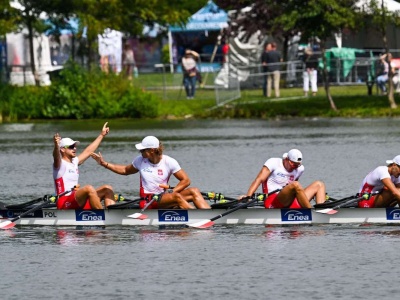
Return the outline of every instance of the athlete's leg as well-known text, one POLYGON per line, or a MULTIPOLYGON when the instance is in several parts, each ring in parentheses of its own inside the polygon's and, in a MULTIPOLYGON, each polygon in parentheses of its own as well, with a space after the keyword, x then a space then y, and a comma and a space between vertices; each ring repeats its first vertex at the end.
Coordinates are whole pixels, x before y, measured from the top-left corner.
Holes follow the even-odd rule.
POLYGON ((314 181, 313 183, 308 186, 304 189, 306 195, 309 201, 315 196, 316 196, 316 204, 324 203, 326 199, 326 191, 325 184, 321 181, 314 181))
POLYGON ((193 202, 197 209, 208 209, 212 208, 210 206, 205 200, 201 194, 200 190, 198 188, 192 187, 193 188, 188 188, 180 192, 180 193, 184 198, 187 202, 193 202))
POLYGON ((98 197, 96 189, 92 186, 91 185, 87 185, 77 190, 76 193, 76 200, 80 206, 81 208, 85 205, 88 198, 91 206, 94 209, 103 209, 103 207, 100 201, 100 198, 98 197))
POLYGON ((104 206, 107 207, 110 205, 115 204, 114 197, 114 192, 112 186, 108 185, 103 185, 96 189, 97 194, 100 199, 104 199, 104 206))
POLYGON ((166 193, 162 195, 161 199, 158 203, 159 208, 170 208, 176 206, 177 206, 182 209, 194 209, 183 197, 183 196, 178 193, 166 193))
POLYGON ((283 188, 278 195, 277 198, 281 204, 285 206, 285 207, 289 207, 292 203, 296 197, 300 205, 304 208, 311 208, 311 204, 310 204, 306 194, 300 183, 298 181, 294 181, 283 188))

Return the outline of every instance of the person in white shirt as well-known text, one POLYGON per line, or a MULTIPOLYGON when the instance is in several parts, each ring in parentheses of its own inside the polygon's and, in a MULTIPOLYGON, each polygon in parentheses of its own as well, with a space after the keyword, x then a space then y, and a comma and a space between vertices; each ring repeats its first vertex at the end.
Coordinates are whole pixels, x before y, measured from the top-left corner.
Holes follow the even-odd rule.
POLYGON ((141 154, 133 159, 132 163, 127 165, 122 165, 114 164, 104 161, 103 156, 99 153, 91 153, 92 158, 96 160, 98 164, 115 173, 122 175, 140 174, 140 196, 147 201, 141 201, 140 206, 142 209, 155 195, 159 195, 149 208, 157 209, 158 208, 169 208, 178 207, 184 209, 191 209, 195 208, 188 202, 193 202, 196 208, 209 209, 210 205, 205 201, 198 188, 193 187, 189 188, 190 180, 187 174, 175 159, 163 153, 164 148, 160 141, 154 136, 147 136, 139 143, 135 145, 141 154), (177 185, 173 187, 171 193, 165 193, 164 186, 169 186, 168 182, 172 174, 179 180, 177 185))
MULTIPOLYGON (((78 184, 79 175, 78 166, 84 163, 93 151, 97 149, 103 138, 110 132, 106 122, 103 127, 101 134, 79 155, 76 154, 77 146, 81 143, 68 138, 61 138, 57 132, 54 136, 53 163, 53 177, 55 184, 55 190, 57 195, 63 192, 71 189, 78 184)), ((61 197, 57 200, 57 209, 104 209, 101 200, 104 199, 104 205, 107 206, 115 203, 113 188, 109 185, 104 185, 96 189, 90 185, 86 185, 61 197)))
POLYGON ((193 99, 195 95, 196 85, 198 72, 197 67, 196 59, 198 59, 199 55, 197 52, 188 49, 188 50, 185 51, 185 55, 182 59, 183 82, 183 84, 185 88, 187 99, 193 99))
POLYGON ((379 192, 379 194, 370 196, 369 199, 362 200, 358 202, 358 207, 367 208, 376 208, 393 206, 400 202, 400 154, 391 160, 386 161, 387 166, 380 166, 371 171, 363 180, 358 193, 360 195, 379 192))
POLYGON ((282 158, 271 158, 266 161, 259 173, 248 189, 247 196, 252 196, 261 184, 264 193, 266 193, 278 190, 267 198, 264 203, 265 208, 311 208, 310 200, 315 196, 315 200, 317 204, 325 202, 326 194, 325 184, 321 181, 315 181, 305 188, 298 181, 304 170, 302 153, 297 149, 291 149, 289 152, 284 154, 282 158))

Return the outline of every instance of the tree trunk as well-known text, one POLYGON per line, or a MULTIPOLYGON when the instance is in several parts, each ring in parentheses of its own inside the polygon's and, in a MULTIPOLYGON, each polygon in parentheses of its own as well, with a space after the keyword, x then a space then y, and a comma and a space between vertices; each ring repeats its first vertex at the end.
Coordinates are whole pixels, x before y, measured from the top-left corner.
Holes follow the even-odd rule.
POLYGON ((38 77, 36 73, 35 62, 34 51, 33 40, 34 36, 33 31, 32 21, 30 19, 27 21, 28 33, 29 48, 30 60, 31 70, 34 77, 36 86, 39 86, 39 81, 38 77))
POLYGON ((327 66, 326 57, 325 55, 326 51, 324 43, 321 42, 321 47, 323 66, 323 78, 324 86, 327 98, 329 102, 331 107, 334 111, 338 111, 338 110, 332 97, 330 93, 330 86, 329 82, 327 66))

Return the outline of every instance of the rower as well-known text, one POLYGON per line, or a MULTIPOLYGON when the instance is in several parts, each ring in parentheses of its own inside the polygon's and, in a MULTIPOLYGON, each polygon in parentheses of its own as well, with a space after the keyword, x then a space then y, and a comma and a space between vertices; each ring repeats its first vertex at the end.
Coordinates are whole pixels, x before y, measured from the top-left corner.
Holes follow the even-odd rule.
MULTIPOLYGON (((61 138, 57 132, 54 136, 53 165, 53 176, 55 184, 56 194, 59 195, 69 190, 78 185, 79 173, 78 166, 84 163, 93 151, 97 149, 103 139, 109 132, 109 129, 107 121, 103 127, 101 133, 81 154, 77 156, 76 150, 80 142, 72 140, 71 138, 61 138)), ((89 184, 62 196, 57 201, 57 209, 104 209, 101 202, 102 198, 106 207, 114 203, 115 205, 113 188, 109 185, 103 185, 96 189, 89 184)))
POLYGON ((265 208, 312 208, 310 202, 314 197, 317 204, 323 203, 326 199, 325 184, 321 181, 315 181, 304 189, 298 180, 304 171, 303 158, 302 153, 297 149, 292 149, 288 152, 283 154, 283 158, 271 158, 266 161, 261 170, 255 179, 251 184, 246 195, 251 197, 262 184, 263 193, 268 193, 268 191, 278 190, 279 191, 269 196, 264 202, 265 208))
MULTIPOLYGON (((122 165, 106 162, 100 152, 91 154, 91 156, 98 164, 111 171, 117 174, 123 175, 140 174, 140 196, 146 198, 147 202, 152 202, 149 208, 171 208, 178 207, 184 209, 191 209, 195 208, 188 202, 192 202, 196 208, 209 209, 210 205, 205 201, 199 189, 194 187, 188 188, 190 184, 190 180, 187 174, 175 159, 163 153, 164 148, 161 142, 155 136, 147 136, 139 143, 134 146, 142 153, 134 159, 129 165, 122 165), (172 174, 179 181, 176 186, 170 189, 170 193, 165 193, 163 186, 169 186, 168 181, 172 174), (156 201, 153 201, 153 196, 157 197, 156 201)), ((140 208, 147 208, 145 200, 140 204, 140 208)))
POLYGON ((359 195, 367 194, 376 192, 380 193, 372 196, 364 200, 358 202, 358 207, 367 208, 371 208, 392 207, 399 203, 400 205, 400 155, 398 155, 391 160, 386 160, 386 166, 380 166, 371 171, 363 180, 359 191, 359 195))

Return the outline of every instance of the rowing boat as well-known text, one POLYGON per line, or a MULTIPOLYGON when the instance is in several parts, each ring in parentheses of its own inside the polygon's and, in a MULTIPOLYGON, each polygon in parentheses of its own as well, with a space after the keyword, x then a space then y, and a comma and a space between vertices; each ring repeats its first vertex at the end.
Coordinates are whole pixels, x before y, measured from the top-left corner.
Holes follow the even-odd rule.
MULTIPOLYGON (((140 226, 153 225, 157 226, 164 225, 189 225, 224 213, 227 209, 195 209, 191 210, 173 209, 150 209, 146 211, 147 218, 143 220, 130 218, 127 216, 140 212, 139 209, 124 208, 99 210, 58 210, 55 208, 51 207, 37 210, 20 218, 16 223, 17 225, 32 226, 106 226, 113 225, 140 226)), ((240 209, 215 221, 216 224, 238 225, 243 224, 287 225, 296 224, 361 224, 365 223, 382 224, 400 224, 400 208, 340 208, 336 214, 331 215, 318 213, 318 209, 266 209, 259 207, 252 207, 245 209, 240 209)), ((27 209, 2 209, 0 212, 0 222, 13 218, 27 211, 27 209)))

